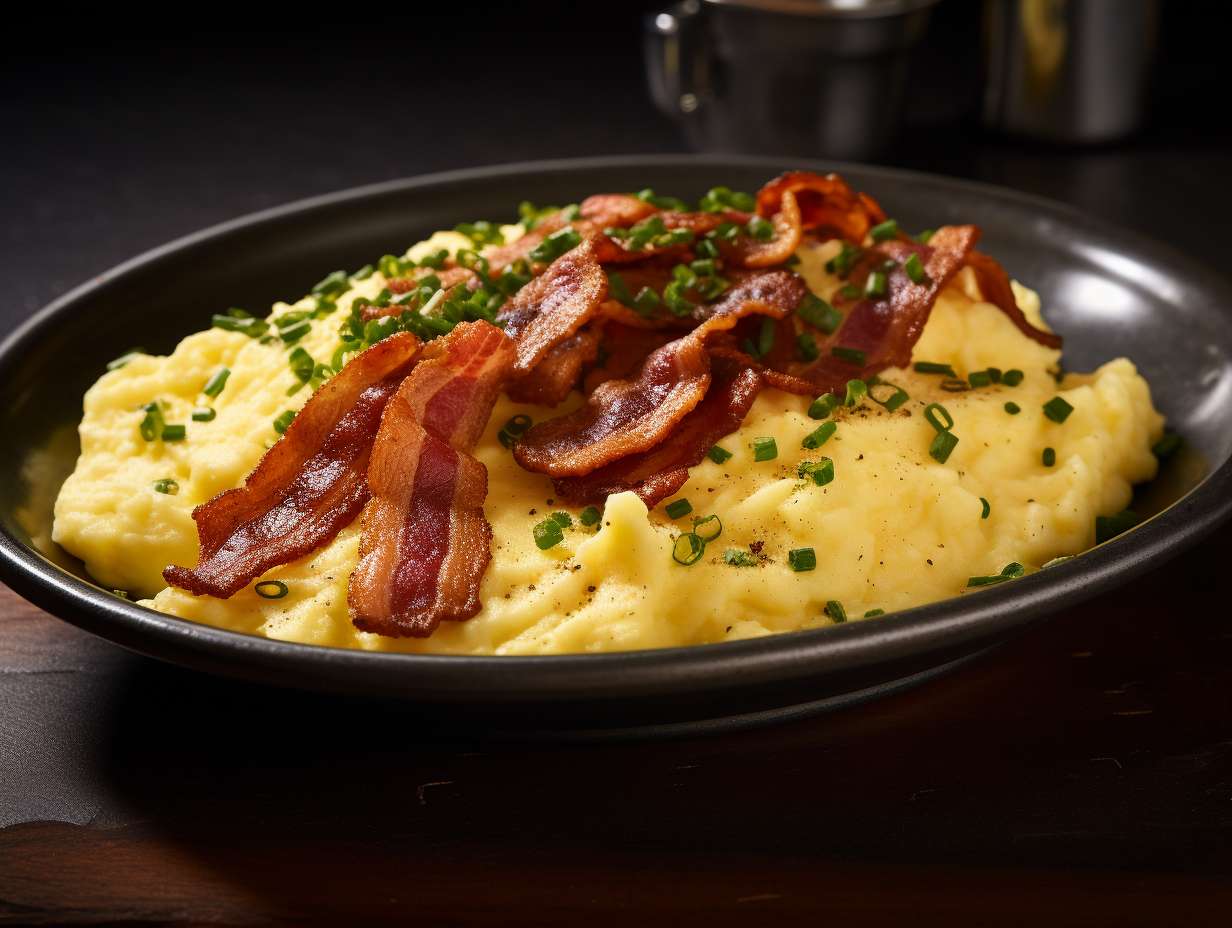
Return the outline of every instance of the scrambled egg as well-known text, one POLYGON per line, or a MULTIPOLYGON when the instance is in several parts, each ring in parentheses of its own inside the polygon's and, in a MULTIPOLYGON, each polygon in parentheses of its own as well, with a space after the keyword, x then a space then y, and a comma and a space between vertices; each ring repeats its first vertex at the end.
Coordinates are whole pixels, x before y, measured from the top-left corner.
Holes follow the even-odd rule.
MULTIPOLYGON (((1025 338, 997 308, 983 301, 971 272, 964 270, 942 295, 915 349, 914 359, 951 364, 960 376, 991 367, 1024 371, 1022 383, 943 392, 940 377, 895 369, 881 375, 911 395, 894 413, 870 401, 836 411, 837 432, 821 449, 805 450, 800 441, 820 424, 807 415, 809 399, 771 390, 762 393, 740 430, 720 442, 732 456, 721 464, 703 460, 674 499, 689 499, 693 512, 675 521, 627 492, 608 498, 599 526, 587 527, 556 500, 549 479, 520 470, 496 436, 502 424, 519 412, 541 421, 553 412, 500 400, 475 454, 489 471, 487 515, 494 529, 492 560, 482 586, 483 611, 465 623, 447 623, 427 639, 393 639, 357 631, 347 617, 347 581, 357 559, 358 523, 315 553, 266 574, 290 588, 282 599, 262 599, 251 586, 225 601, 165 587, 160 571, 169 564, 195 565, 198 547, 192 508, 242 481, 277 436, 271 423, 285 410, 298 409, 310 396, 288 368, 288 348, 217 328, 186 337, 169 357, 140 356, 104 375, 85 397, 80 460, 55 504, 54 540, 81 559, 99 583, 149 598, 142 604, 195 621, 276 639, 370 650, 487 654, 538 654, 666 647, 744 638, 830 624, 825 604, 838 601, 851 620, 876 610, 893 611, 962 594, 970 576, 995 574, 1012 561, 1031 569, 1094 545, 1094 517, 1116 513, 1128 505, 1132 484, 1153 478, 1158 464, 1150 449, 1164 429, 1146 383, 1127 359, 1113 360, 1091 374, 1054 377, 1060 354, 1025 338), (673 542, 699 516, 719 515, 723 532, 690 567, 673 561, 673 542), (934 432, 922 412, 930 401, 946 405, 959 443, 944 465, 928 456, 934 432), (188 425, 183 442, 145 441, 139 432, 140 407, 153 399, 163 404, 165 421, 188 425), (561 509, 574 517, 562 544, 542 552, 532 539, 533 526, 561 509), (797 466, 824 456, 833 460, 834 479, 825 486, 797 477, 797 466), (1045 417, 1042 405, 1059 394, 1074 408, 1063 424, 1045 417), (796 573, 788 564, 789 550, 813 548, 817 568, 796 573), (778 456, 757 462, 750 444, 763 436, 776 439, 778 456), (223 366, 232 373, 215 399, 202 396, 203 385, 223 366), (191 421, 192 409, 214 406, 212 422, 191 421), (175 495, 155 491, 154 484, 169 478, 179 485, 175 495), (740 552, 740 567, 724 558, 728 549, 740 552), (1045 448, 1056 451, 1053 466, 1042 462, 1045 448)), ((337 327, 355 296, 375 297, 386 283, 377 272, 339 298, 336 316, 317 320, 299 345, 326 362, 337 345, 337 327)), ((827 298, 842 284, 822 267, 838 243, 802 247, 798 269, 816 293, 827 298)), ((407 252, 415 259, 438 249, 471 246, 456 233, 439 233, 407 252)), ((1018 302, 1032 322, 1042 324, 1037 296, 1015 284, 1018 302)))

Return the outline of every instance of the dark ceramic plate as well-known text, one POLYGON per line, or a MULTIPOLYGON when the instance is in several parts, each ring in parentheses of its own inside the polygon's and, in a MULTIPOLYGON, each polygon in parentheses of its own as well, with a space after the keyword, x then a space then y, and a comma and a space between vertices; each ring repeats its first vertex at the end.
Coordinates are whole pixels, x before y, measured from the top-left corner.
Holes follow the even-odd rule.
POLYGON ((281 684, 410 701, 424 718, 496 727, 599 729, 719 727, 791 716, 887 691, 948 667, 1053 611, 1100 593, 1176 553, 1208 533, 1232 506, 1232 287, 1173 251, 1085 217, 1061 205, 977 184, 884 169, 778 160, 670 156, 555 162, 464 171, 384 184, 309 200, 228 223, 149 252, 69 294, 33 317, 0 346, 0 573, 18 592, 69 622, 137 651, 199 669, 281 684), (873 620, 747 641, 658 651, 552 657, 465 657, 377 654, 282 643, 198 625, 137 607, 91 584, 79 564, 48 542, 52 499, 74 462, 82 393, 140 331, 146 349, 166 352, 225 305, 263 306, 302 294, 330 268, 358 266, 463 219, 509 217, 520 199, 566 204, 594 191, 654 188, 690 198, 719 183, 750 190, 789 166, 841 171, 854 186, 870 192, 909 229, 972 221, 984 228, 984 246, 1018 278, 1040 291, 1051 323, 1066 337, 1066 364, 1087 370, 1119 354, 1133 358, 1151 383, 1157 404, 1187 443, 1137 504, 1153 517, 1128 534, 1064 564, 999 587, 873 620))

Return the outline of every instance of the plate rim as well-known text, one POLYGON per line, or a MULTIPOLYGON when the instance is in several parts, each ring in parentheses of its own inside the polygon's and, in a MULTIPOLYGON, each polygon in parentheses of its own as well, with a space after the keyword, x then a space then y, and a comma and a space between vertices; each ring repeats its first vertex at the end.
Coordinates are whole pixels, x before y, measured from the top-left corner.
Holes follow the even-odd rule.
MULTIPOLYGON (((250 679, 322 689, 375 692, 467 702, 498 696, 535 700, 585 697, 648 696, 754 686, 867 667, 1001 636, 1156 568, 1207 535, 1232 514, 1232 456, 1213 469, 1184 496, 1130 532, 1060 564, 1002 585, 891 613, 876 619, 728 642, 631 651, 553 655, 456 655, 389 653, 282 641, 200 624, 136 605, 74 576, 0 527, 0 577, 20 594, 59 618, 140 653, 250 679), (327 669, 327 679, 306 683, 304 670, 327 669), (371 675, 371 686, 354 686, 358 674, 371 675)), ((428 188, 537 173, 563 174, 593 170, 690 166, 764 168, 770 177, 788 165, 808 170, 851 172, 956 189, 1038 210, 1099 237, 1127 242, 1139 253, 1180 273, 1200 289, 1222 294, 1232 306, 1232 286, 1211 268, 1168 245, 1048 198, 978 181, 881 166, 785 157, 671 154, 537 160, 482 166, 395 179, 312 196, 226 220, 145 251, 80 284, 30 316, 0 342, 0 383, 15 355, 63 311, 123 276, 140 273, 163 257, 240 230, 351 201, 428 188)))

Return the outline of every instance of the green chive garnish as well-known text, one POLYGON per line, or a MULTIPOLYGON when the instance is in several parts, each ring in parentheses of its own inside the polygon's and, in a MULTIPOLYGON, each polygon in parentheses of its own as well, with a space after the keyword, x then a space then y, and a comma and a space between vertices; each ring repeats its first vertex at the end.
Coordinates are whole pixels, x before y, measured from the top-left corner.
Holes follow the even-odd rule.
POLYGON ((703 555, 706 542, 698 535, 694 533, 686 533, 677 537, 673 546, 673 560, 684 566, 689 566, 697 562, 703 555))
POLYGON ((1022 564, 1015 562, 1010 562, 998 575, 969 577, 967 584, 968 588, 980 587, 992 585, 1024 576, 1025 570, 1022 564))
POLYGON ((798 466, 797 472, 798 476, 804 479, 811 479, 817 486, 824 486, 833 481, 835 473, 833 460, 828 457, 823 457, 817 462, 801 462, 798 466))
POLYGON ((846 393, 844 404, 849 407, 853 407, 859 404, 868 394, 868 385, 862 380, 858 379, 848 380, 846 387, 846 393))
POLYGON ((1023 381, 1025 375, 1020 369, 1011 369, 1006 371, 1002 376, 1001 382, 1010 387, 1015 387, 1023 381))
POLYGON ((992 382, 991 375, 986 371, 969 372, 968 381, 972 388, 977 388, 989 386, 992 382))
POLYGON ((601 518, 601 511, 596 507, 592 505, 587 507, 579 514, 579 520, 583 526, 592 526, 597 524, 601 518))
POLYGON ((202 392, 207 396, 212 397, 217 397, 222 391, 230 374, 229 368, 224 367, 219 369, 216 373, 212 375, 203 388, 202 392))
POLYGON ((797 353, 800 359, 804 362, 811 362, 817 360, 820 355, 820 351, 814 338, 810 333, 804 332, 797 335, 797 353))
POLYGON ((850 364, 861 367, 865 365, 866 361, 866 354, 863 350, 840 346, 836 346, 831 349, 831 354, 836 357, 850 364))
POLYGON ((732 452, 725 449, 720 446, 716 445, 710 448, 707 454, 710 460, 717 464, 723 464, 733 456, 732 452))
POLYGON ((1181 437, 1177 433, 1171 432, 1165 432, 1162 436, 1151 448, 1153 454, 1162 461, 1170 457, 1180 448, 1182 441, 1181 437))
POLYGON ((550 514, 550 518, 558 524, 562 529, 572 527, 572 518, 569 513, 562 511, 555 511, 550 514))
POLYGON ((510 433, 514 435, 520 435, 527 431, 534 422, 529 416, 523 414, 519 414, 512 417, 504 424, 503 428, 510 433))
POLYGON ((754 453, 754 460, 757 462, 763 462, 777 458, 778 452, 776 440, 772 437, 757 437, 750 443, 754 453))
POLYGON ((959 440, 952 432, 940 431, 934 438, 930 446, 929 455, 939 463, 945 464, 959 440))
POLYGON ((804 298, 796 311, 797 315, 807 323, 829 334, 835 332, 841 324, 844 318, 842 312, 836 309, 832 305, 809 292, 804 298))
POLYGON ((865 296, 878 299, 885 297, 887 292, 887 275, 881 271, 874 271, 869 274, 864 289, 865 296))
POLYGON ((986 498, 980 497, 980 500, 982 508, 981 519, 986 519, 990 516, 991 507, 989 502, 986 498))
POLYGON ((164 441, 179 441, 186 439, 186 426, 182 424, 165 424, 162 429, 160 438, 164 441))
POLYGON ((208 422, 213 420, 216 416, 216 411, 210 407, 200 407, 192 410, 191 419, 198 422, 208 422))
POLYGON ((846 301, 857 300, 861 297, 861 290, 852 284, 846 284, 837 291, 837 295, 846 301))
POLYGON ((714 540, 722 533, 723 527, 720 518, 715 514, 700 518, 694 518, 693 533, 703 541, 707 543, 714 540))
POLYGON ((678 519, 692 512, 693 508, 691 504, 687 498, 681 498, 667 503, 664 510, 670 519, 678 519))
POLYGON ((911 281, 916 284, 922 285, 928 282, 929 278, 925 269, 923 263, 917 254, 912 254, 904 264, 904 269, 911 281))
POLYGON ((909 395, 900 387, 887 381, 879 380, 874 384, 869 384, 868 396, 889 412, 893 412, 910 399, 909 395), (878 397, 876 391, 883 387, 887 387, 895 391, 883 400, 878 397))
POLYGON ((554 518, 549 517, 536 524, 533 529, 533 535, 535 543, 540 550, 547 550, 563 541, 564 537, 562 525, 554 518))
POLYGON ((273 428, 279 435, 284 434, 294 419, 296 414, 294 410, 286 410, 273 421, 273 428))
POLYGON ((870 235, 875 243, 879 243, 896 238, 898 234, 898 226, 896 220, 892 219, 888 219, 885 221, 872 227, 870 231, 870 235))
POLYGON ((153 441, 161 435, 164 423, 161 410, 157 402, 151 402, 143 405, 142 410, 145 414, 139 425, 140 433, 145 441, 153 441))
POLYGON ((109 371, 120 369, 136 358, 144 354, 144 350, 140 348, 133 348, 121 356, 107 363, 106 368, 109 371))
POLYGON ((827 602, 824 608, 825 614, 830 617, 833 622, 837 624, 845 623, 848 619, 844 608, 839 601, 832 600, 827 602))
POLYGON ((260 581, 255 585, 254 589, 258 596, 268 599, 279 599, 284 597, 289 593, 289 588, 287 584, 281 581, 272 580, 260 581))
POLYGON ((773 349, 776 331, 775 324, 775 320, 768 317, 761 319, 758 341, 757 344, 758 352, 758 356, 764 357, 773 349))
POLYGON ((863 253, 862 249, 844 241, 840 253, 826 262, 825 268, 827 272, 845 278, 854 265, 859 259, 863 253))
POLYGON ((1063 398, 1059 396, 1056 396, 1043 405, 1043 410, 1046 417, 1057 423, 1063 423, 1073 411, 1074 407, 1063 398))
POLYGON ((170 495, 176 495, 179 490, 179 486, 178 482, 170 478, 163 478, 153 482, 153 489, 157 492, 170 495))
POLYGON ((792 571, 799 572, 813 571, 816 567, 816 556, 814 548, 810 547, 804 548, 792 549, 788 552, 788 564, 792 571))
POLYGON ((839 402, 836 396, 831 393, 825 393, 815 399, 810 405, 808 411, 809 417, 815 419, 823 419, 828 417, 839 402))
POLYGON ((279 327, 278 332, 279 336, 284 344, 290 344, 296 341, 308 333, 311 329, 311 325, 309 321, 305 319, 293 323, 285 327, 279 327))
POLYGON ((1095 521, 1096 543, 1102 543, 1115 537, 1135 526, 1140 521, 1140 517, 1132 510, 1127 509, 1112 516, 1097 516, 1095 521))
POLYGON ((725 550, 724 555, 724 562, 730 566, 745 567, 756 566, 757 561, 756 557, 749 552, 739 549, 730 548, 725 550))
POLYGON ((805 436, 802 441, 802 447, 809 449, 815 449, 820 447, 826 443, 834 434, 837 428, 837 424, 833 421, 825 422, 812 432, 805 436))
POLYGON ((939 432, 947 432, 953 428, 954 421, 951 415, 945 407, 937 403, 930 403, 925 407, 924 415, 928 423, 939 432))
POLYGON ((746 230, 749 236, 760 241, 770 241, 774 236, 774 229, 773 224, 764 218, 755 215, 748 222, 746 226, 746 230))
POLYGON ((921 244, 928 244, 935 232, 935 230, 927 229, 922 231, 915 236, 917 242, 921 244))
POLYGON ((1021 407, 1012 401, 1009 401, 1004 404, 1004 410, 1011 415, 1016 415, 1020 413, 1021 407))
POLYGON ((931 374, 939 374, 953 377, 957 376, 954 370, 950 365, 936 362, 919 361, 913 364, 913 370, 918 373, 931 374))
POLYGON ((1043 466, 1048 467, 1054 466, 1056 461, 1056 451, 1051 447, 1047 447, 1043 450, 1041 458, 1043 466))
POLYGON ((881 616, 885 614, 885 610, 880 608, 875 608, 864 612, 864 618, 871 618, 881 616))

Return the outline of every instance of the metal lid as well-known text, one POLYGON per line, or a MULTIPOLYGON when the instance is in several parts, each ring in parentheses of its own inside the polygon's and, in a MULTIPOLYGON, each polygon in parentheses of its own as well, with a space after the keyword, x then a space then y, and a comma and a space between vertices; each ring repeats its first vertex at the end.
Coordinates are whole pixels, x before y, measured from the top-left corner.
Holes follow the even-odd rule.
POLYGON ((801 16, 856 18, 871 18, 903 15, 935 5, 940 0, 705 0, 705 2, 718 6, 801 16))

